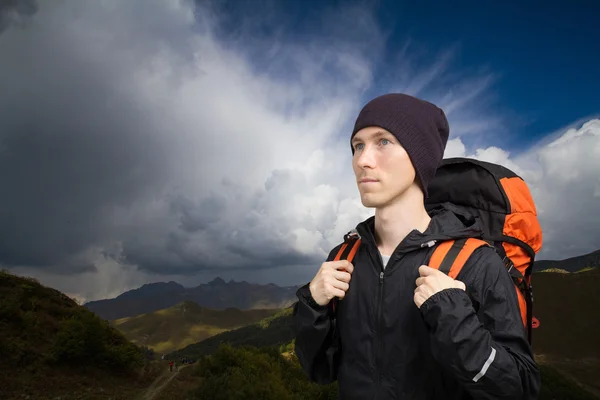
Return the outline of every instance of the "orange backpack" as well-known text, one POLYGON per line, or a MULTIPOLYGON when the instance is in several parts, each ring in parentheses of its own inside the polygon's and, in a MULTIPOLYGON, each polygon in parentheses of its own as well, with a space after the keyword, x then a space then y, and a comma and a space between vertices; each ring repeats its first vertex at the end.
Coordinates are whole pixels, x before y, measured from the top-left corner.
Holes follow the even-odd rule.
MULTIPOLYGON (((482 237, 438 242, 429 260, 429 266, 438 269, 455 279, 463 266, 474 251, 481 246, 492 246, 504 261, 505 265, 513 280, 523 323, 531 345, 532 329, 539 327, 539 321, 533 317, 533 295, 531 276, 534 260, 542 245, 542 232, 537 216, 537 211, 528 187, 523 179, 507 168, 500 165, 467 158, 452 158, 443 160, 428 188, 429 197, 425 202, 426 209, 430 212, 440 206, 445 205, 466 211, 480 220, 483 231, 482 237)), ((359 237, 349 233, 334 260, 346 259, 351 262, 361 242, 359 237)), ((335 313, 335 298, 332 306, 335 313)))
POLYGON ((471 238, 454 242, 444 242, 437 247, 430 260, 430 266, 446 270, 450 276, 455 277, 472 252, 481 245, 492 245, 503 260, 508 271, 513 279, 523 323, 526 329, 530 343, 533 328, 539 327, 539 321, 533 317, 533 294, 531 278, 535 256, 542 248, 542 231, 538 220, 536 207, 528 187, 522 178, 504 166, 467 158, 453 158, 443 160, 428 188, 430 196, 426 201, 426 208, 430 211, 443 204, 449 203, 457 208, 462 208, 479 219, 483 228, 482 238, 471 238))

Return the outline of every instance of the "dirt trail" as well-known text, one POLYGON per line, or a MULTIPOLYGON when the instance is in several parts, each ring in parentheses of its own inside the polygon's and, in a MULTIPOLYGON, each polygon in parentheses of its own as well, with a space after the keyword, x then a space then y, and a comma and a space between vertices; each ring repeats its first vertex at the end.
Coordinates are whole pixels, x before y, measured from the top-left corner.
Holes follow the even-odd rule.
POLYGON ((171 381, 182 369, 187 367, 189 365, 185 365, 179 366, 178 370, 169 371, 168 369, 162 374, 158 377, 153 382, 139 400, 153 400, 171 381))

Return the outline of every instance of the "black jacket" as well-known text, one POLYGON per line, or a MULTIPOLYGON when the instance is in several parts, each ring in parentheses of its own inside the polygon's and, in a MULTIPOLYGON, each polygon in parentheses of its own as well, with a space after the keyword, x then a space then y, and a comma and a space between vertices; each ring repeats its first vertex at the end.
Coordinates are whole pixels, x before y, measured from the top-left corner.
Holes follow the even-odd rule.
MULTIPOLYGON (((477 220, 446 209, 434 215, 428 229, 423 233, 414 230, 398 245, 385 270, 374 239, 374 216, 356 226, 363 241, 353 261, 354 270, 348 291, 337 307, 337 324, 332 323, 330 307, 317 305, 311 298, 307 283, 298 290, 293 316, 296 335, 295 350, 300 363, 310 379, 323 384, 338 381, 340 399, 536 399, 539 393, 540 377, 520 315, 514 285, 501 259, 492 247, 482 247, 476 250, 456 278, 465 283, 467 290, 447 289, 432 295, 419 310, 413 299, 419 266, 426 263, 434 248, 425 246, 428 241, 471 237, 479 232, 477 220)), ((331 250, 327 262, 333 259, 341 245, 331 250)))

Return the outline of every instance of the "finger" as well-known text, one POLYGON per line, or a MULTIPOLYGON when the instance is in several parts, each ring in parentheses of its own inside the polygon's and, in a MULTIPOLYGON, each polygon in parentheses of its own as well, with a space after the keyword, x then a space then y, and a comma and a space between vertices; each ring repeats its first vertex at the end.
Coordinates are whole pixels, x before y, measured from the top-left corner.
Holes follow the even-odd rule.
POLYGON ((413 298, 414 296, 415 301, 421 300, 423 297, 422 293, 418 292, 415 292, 413 298))
POLYGON ((352 274, 354 268, 353 264, 346 260, 342 260, 343 262, 342 267, 339 269, 343 269, 349 273, 352 274))
POLYGON ((333 290, 337 288, 341 289, 345 286, 343 285, 348 285, 348 283, 341 281, 337 279, 332 275, 328 276, 324 279, 324 287, 326 291, 330 293, 333 290))
POLYGON ((327 263, 328 267, 334 270, 345 270, 352 274, 354 267, 349 261, 345 260, 337 260, 339 261, 334 261, 327 263))
POLYGON ((419 274, 423 277, 433 275, 439 272, 438 270, 430 267, 426 265, 423 265, 419 267, 419 274))
POLYGON ((339 271, 334 271, 333 276, 334 277, 339 280, 345 282, 349 283, 351 279, 351 275, 349 272, 339 271))
POLYGON ((332 293, 334 294, 334 297, 339 297, 337 298, 343 299, 345 296, 345 291, 338 289, 334 289, 332 293))
POLYGON ((423 296, 420 294, 416 294, 414 297, 414 301, 418 308, 420 309, 421 305, 423 304, 425 300, 423 296))
POLYGON ((334 288, 343 290, 344 292, 348 290, 349 286, 349 284, 345 282, 339 280, 335 280, 332 284, 333 289, 334 288))

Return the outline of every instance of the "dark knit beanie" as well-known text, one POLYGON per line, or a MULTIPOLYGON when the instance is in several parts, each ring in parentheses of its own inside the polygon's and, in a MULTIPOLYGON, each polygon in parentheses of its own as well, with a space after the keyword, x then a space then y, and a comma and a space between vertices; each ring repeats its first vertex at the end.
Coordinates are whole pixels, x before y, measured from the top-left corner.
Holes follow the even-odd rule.
POLYGON ((355 123, 351 138, 360 130, 366 127, 375 126, 385 129, 394 135, 407 152, 416 171, 417 178, 426 198, 428 197, 427 187, 429 182, 434 176, 439 165, 442 160, 445 148, 449 135, 449 124, 443 111, 432 103, 404 94, 393 93, 380 96, 367 103, 361 111, 355 123))

